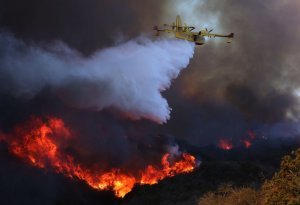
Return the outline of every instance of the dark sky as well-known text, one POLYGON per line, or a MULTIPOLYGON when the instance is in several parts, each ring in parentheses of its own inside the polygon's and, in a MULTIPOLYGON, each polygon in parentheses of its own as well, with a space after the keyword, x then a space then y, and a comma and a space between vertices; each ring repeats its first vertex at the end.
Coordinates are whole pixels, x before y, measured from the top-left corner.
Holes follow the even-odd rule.
POLYGON ((123 33, 125 35, 132 36, 137 34, 139 25, 137 19, 138 19, 133 10, 125 1, 112 0, 112 1, 91 0, 87 1, 75 0, 56 1, 44 0, 41 1, 35 0, 23 1, 15 0, 11 1, 1 1, 1 26, 8 29, 19 37, 30 41, 47 42, 55 40, 60 40, 65 42, 84 53, 88 54, 99 48, 113 44, 113 40, 123 33))

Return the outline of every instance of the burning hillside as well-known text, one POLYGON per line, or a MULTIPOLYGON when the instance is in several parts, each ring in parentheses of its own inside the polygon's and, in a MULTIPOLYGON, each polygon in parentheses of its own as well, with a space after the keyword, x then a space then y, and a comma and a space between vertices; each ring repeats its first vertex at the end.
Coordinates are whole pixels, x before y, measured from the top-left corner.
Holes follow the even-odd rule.
POLYGON ((162 156, 161 164, 153 165, 149 165, 144 169, 139 170, 136 174, 129 172, 132 170, 124 170, 121 168, 112 168, 109 170, 100 167, 103 162, 99 162, 92 167, 86 167, 78 162, 71 154, 66 151, 68 142, 73 137, 72 132, 64 123, 61 119, 50 117, 45 122, 40 118, 32 117, 30 121, 22 125, 17 126, 12 134, 2 134, 1 139, 8 143, 9 148, 12 153, 32 165, 40 168, 52 170, 71 178, 76 178, 84 181, 94 189, 105 190, 109 189, 113 190, 116 196, 123 197, 130 192, 135 184, 154 184, 163 179, 169 177, 182 173, 191 172, 196 166, 196 160, 194 156, 184 153, 179 156, 174 156, 173 154, 167 153, 162 156))

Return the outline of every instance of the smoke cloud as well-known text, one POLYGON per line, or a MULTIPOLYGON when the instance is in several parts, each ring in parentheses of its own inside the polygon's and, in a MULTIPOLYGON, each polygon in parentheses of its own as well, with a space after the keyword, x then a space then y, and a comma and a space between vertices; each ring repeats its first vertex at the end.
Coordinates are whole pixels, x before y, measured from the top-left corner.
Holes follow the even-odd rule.
MULTIPOLYGON (((292 112, 294 116, 298 115, 296 107, 299 106, 293 91, 299 87, 299 60, 299 54, 298 49, 300 44, 299 37, 299 30, 294 28, 299 27, 299 3, 294 1, 288 1, 284 3, 278 0, 262 2, 260 1, 236 1, 236 0, 225 2, 202 0, 196 7, 208 16, 215 15, 212 19, 218 23, 213 23, 207 28, 214 28, 216 32, 235 32, 236 36, 232 44, 228 46, 222 41, 209 41, 205 48, 199 48, 197 54, 201 57, 201 61, 192 61, 191 68, 196 68, 189 70, 184 78, 184 91, 189 96, 197 96, 199 101, 203 102, 209 98, 213 98, 218 101, 229 102, 235 106, 244 114, 252 119, 270 122, 286 119, 291 117, 292 112), (266 111, 263 115, 261 110, 268 110, 268 107, 272 107, 272 112, 266 111)), ((195 14, 200 19, 204 19, 199 15, 195 14)))
POLYGON ((60 96, 63 101, 74 107, 99 111, 105 108, 113 107, 135 119, 145 118, 153 120, 159 123, 166 122, 170 117, 170 109, 166 100, 162 97, 161 92, 169 87, 172 79, 176 78, 182 69, 188 65, 190 59, 193 55, 194 49, 194 45, 185 41, 175 40, 162 40, 152 41, 146 38, 142 37, 117 46, 98 51, 88 58, 82 57, 79 53, 60 42, 50 46, 43 48, 36 46, 28 46, 24 43, 7 34, 1 34, 0 39, 1 48, 0 55, 0 76, 2 82, 0 89, 2 93, 9 93, 17 97, 31 98, 41 91, 43 88, 48 87, 60 96))
POLYGON ((208 39, 205 45, 197 47, 195 56, 185 71, 175 83, 169 94, 169 102, 174 109, 173 116, 167 126, 173 133, 191 141, 199 144, 216 142, 222 135, 238 141, 248 128, 257 131, 263 130, 264 136, 274 137, 274 133, 265 127, 277 127, 278 123, 290 128, 290 133, 281 136, 289 136, 296 133, 291 129, 297 124, 300 128, 299 120, 300 116, 300 103, 297 91, 300 85, 299 34, 300 5, 298 1, 287 1, 273 0, 263 1, 255 0, 251 1, 243 0, 220 1, 214 0, 204 0, 198 1, 190 0, 177 4, 172 2, 169 6, 168 15, 172 17, 178 13, 182 15, 182 20, 188 24, 196 25, 198 29, 204 28, 213 29, 215 33, 226 33, 235 32, 235 37, 231 44, 227 44, 225 39, 208 39))
MULTIPOLYGON (((53 0, 38 1, 2 0, 0 11, 0 23, 2 28, 6 28, 19 38, 28 43, 47 43, 57 39, 61 40, 71 48, 79 51, 80 59, 91 59, 100 48, 112 46, 116 37, 121 33, 126 39, 133 39, 141 33, 149 33, 153 26, 174 21, 176 15, 180 14, 184 23, 196 25, 196 30, 203 28, 214 29, 215 33, 235 33, 235 37, 231 45, 227 45, 224 39, 211 39, 204 45, 196 48, 195 56, 191 61, 188 69, 184 70, 164 95, 173 109, 171 118, 166 126, 161 127, 158 132, 169 133, 192 143, 200 144, 215 143, 221 137, 233 138, 239 140, 248 129, 259 130, 266 130, 263 135, 268 135, 270 129, 280 124, 297 126, 299 119, 299 89, 300 85, 299 60, 299 12, 299 2, 274 0, 260 1, 234 0, 221 2, 216 0, 189 0, 185 1, 173 0, 160 1, 114 0, 109 2, 102 0, 92 0, 87 2, 67 0, 63 1, 53 0)), ((83 89, 91 90, 93 86, 88 89, 86 78, 80 80, 70 75, 62 85, 50 87, 62 101, 70 105, 80 107, 85 103, 85 95, 76 93, 83 89), (73 100, 74 96, 80 96, 81 101, 73 100)), ((54 105, 52 97, 45 93, 48 113, 65 113, 64 109, 59 109, 54 105)), ((6 89, 7 93, 13 93, 10 80, 4 79, 0 90, 6 89)), ((40 108, 44 105, 37 100, 34 105, 29 101, 31 107, 26 110, 28 114, 36 107, 40 108)), ((19 108, 20 112, 13 117, 5 106, 1 111, 14 120, 23 110, 19 108)), ((88 104, 87 108, 95 110, 95 104, 88 104)), ((1 120, 7 123, 7 117, 1 120)), ((54 54, 59 50, 57 45, 54 54)), ((7 96, 1 95, 3 100, 7 96)), ((128 114, 128 110, 122 112, 128 114)), ((106 86, 105 81, 102 87, 106 86)))

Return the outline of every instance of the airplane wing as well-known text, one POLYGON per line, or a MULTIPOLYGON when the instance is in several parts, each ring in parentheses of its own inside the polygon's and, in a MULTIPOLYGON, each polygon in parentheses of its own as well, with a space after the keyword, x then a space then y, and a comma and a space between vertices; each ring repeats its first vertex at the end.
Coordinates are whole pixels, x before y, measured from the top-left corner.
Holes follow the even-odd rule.
POLYGON ((165 32, 169 33, 173 33, 176 31, 169 29, 159 29, 158 26, 154 26, 153 29, 155 32, 156 30, 156 36, 159 36, 159 32, 165 32))
POLYGON ((234 33, 230 33, 229 35, 225 35, 215 34, 208 34, 209 37, 219 37, 230 38, 234 38, 234 33))

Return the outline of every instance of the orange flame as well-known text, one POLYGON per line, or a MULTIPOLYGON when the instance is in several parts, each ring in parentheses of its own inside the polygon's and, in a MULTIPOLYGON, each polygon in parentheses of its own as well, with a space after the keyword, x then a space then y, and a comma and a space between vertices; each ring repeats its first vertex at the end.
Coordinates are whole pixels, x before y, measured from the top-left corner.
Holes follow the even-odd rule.
POLYGON ((169 152, 162 157, 161 163, 164 167, 162 169, 158 169, 154 167, 150 164, 142 174, 141 180, 140 183, 143 184, 151 184, 149 185, 155 184, 159 181, 167 177, 173 176, 180 173, 191 172, 195 167, 195 157, 184 152, 182 156, 183 158, 184 159, 177 162, 175 162, 172 166, 168 160, 170 156, 169 152))
POLYGON ((62 139, 68 139, 72 137, 70 130, 66 127, 61 119, 53 118, 49 118, 47 123, 44 123, 40 118, 32 118, 28 125, 21 126, 16 128, 14 136, 1 135, 0 140, 4 140, 7 142, 12 153, 28 162, 31 165, 41 168, 50 168, 55 171, 71 178, 76 178, 84 181, 90 186, 95 189, 101 190, 105 190, 109 189, 114 191, 115 195, 119 197, 123 197, 132 190, 135 184, 154 184, 163 179, 178 174, 193 171, 196 166, 196 161, 195 157, 186 153, 182 154, 181 158, 175 161, 173 157, 168 153, 163 156, 161 160, 161 167, 159 168, 149 164, 146 169, 140 171, 141 176, 135 176, 127 173, 123 170, 115 168, 108 171, 89 169, 76 162, 72 156, 63 152, 62 146, 60 143, 62 139))
POLYGON ((220 139, 218 145, 218 147, 224 150, 229 150, 233 149, 233 144, 231 143, 226 139, 220 139))

